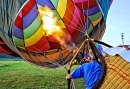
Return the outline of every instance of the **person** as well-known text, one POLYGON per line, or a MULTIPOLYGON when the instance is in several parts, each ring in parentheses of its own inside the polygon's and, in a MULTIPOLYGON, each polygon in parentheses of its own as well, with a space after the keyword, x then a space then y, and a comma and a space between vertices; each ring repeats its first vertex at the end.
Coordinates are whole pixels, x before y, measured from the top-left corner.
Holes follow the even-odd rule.
POLYGON ((85 85, 86 89, 92 89, 93 87, 96 83, 96 82, 99 78, 101 74, 102 70, 102 66, 95 60, 94 53, 90 50, 88 54, 88 58, 86 60, 90 62, 86 63, 85 63, 81 65, 76 69, 72 72, 70 73, 72 74, 68 74, 66 77, 66 79, 73 79, 71 78, 75 79, 80 78, 84 78, 85 85))

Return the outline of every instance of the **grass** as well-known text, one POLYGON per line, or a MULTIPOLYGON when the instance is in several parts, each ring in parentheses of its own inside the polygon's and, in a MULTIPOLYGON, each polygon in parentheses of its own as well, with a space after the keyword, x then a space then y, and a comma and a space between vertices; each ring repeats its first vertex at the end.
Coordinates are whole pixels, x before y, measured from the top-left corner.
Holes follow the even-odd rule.
MULTIPOLYGON (((0 89, 67 89, 67 82, 65 78, 65 77, 67 74, 67 72, 65 68, 51 69, 47 69, 39 67, 33 66, 35 65, 30 64, 25 61, 0 61, 0 89)), ((83 79, 76 79, 78 80, 74 80, 75 85, 76 89, 83 89, 85 88, 84 85, 83 79)), ((74 69, 78 66, 74 66, 73 69, 74 69)))

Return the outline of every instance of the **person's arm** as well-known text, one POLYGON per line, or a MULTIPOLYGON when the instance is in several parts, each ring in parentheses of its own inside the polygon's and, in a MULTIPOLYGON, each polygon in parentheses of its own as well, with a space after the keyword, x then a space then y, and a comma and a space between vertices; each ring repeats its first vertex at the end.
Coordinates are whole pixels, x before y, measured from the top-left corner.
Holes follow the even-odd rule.
POLYGON ((66 77, 66 79, 70 79, 74 78, 74 79, 83 77, 83 72, 82 65, 80 66, 70 74, 69 73, 66 77))
POLYGON ((77 78, 82 78, 84 74, 83 73, 83 68, 84 64, 81 65, 75 70, 71 73, 72 78, 76 79, 77 78))

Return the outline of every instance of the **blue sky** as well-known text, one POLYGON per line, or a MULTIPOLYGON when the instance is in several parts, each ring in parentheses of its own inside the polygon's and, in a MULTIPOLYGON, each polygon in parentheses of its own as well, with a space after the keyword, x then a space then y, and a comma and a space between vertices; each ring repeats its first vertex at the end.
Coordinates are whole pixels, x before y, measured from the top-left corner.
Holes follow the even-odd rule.
POLYGON ((106 25, 107 25, 105 33, 102 39, 102 41, 107 43, 113 46, 117 46, 121 44, 122 44, 121 35, 121 33, 124 33, 124 44, 130 45, 130 0, 114 0, 112 5, 108 13, 107 22, 106 20, 106 25))

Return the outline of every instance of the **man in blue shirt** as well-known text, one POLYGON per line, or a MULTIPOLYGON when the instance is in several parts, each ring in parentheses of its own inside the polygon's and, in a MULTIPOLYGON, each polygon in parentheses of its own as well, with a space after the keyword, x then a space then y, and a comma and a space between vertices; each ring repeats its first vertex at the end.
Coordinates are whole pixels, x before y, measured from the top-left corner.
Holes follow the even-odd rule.
POLYGON ((78 78, 82 78, 83 76, 86 88, 87 89, 92 89, 96 82, 99 78, 101 74, 102 70, 102 66, 96 61, 94 55, 92 51, 91 52, 90 50, 88 59, 85 60, 89 61, 89 63, 85 63, 81 65, 75 70, 70 74, 69 73, 66 77, 66 79, 73 79, 71 78, 75 79, 78 78))

